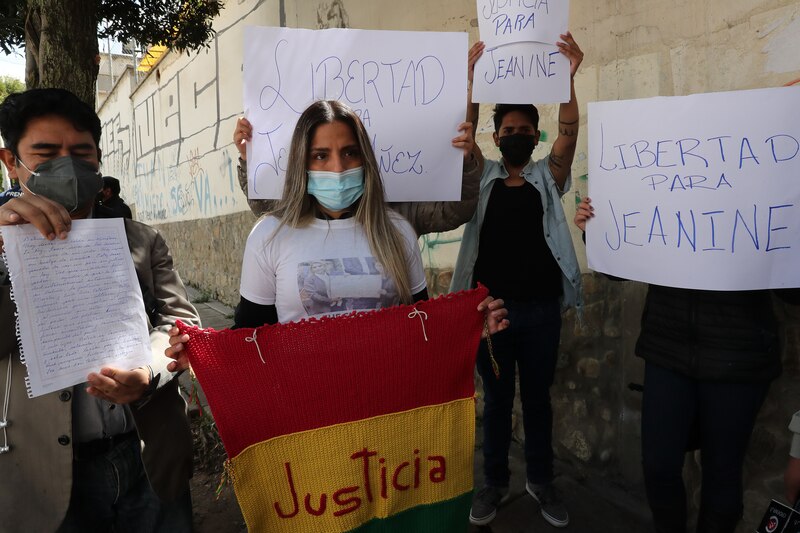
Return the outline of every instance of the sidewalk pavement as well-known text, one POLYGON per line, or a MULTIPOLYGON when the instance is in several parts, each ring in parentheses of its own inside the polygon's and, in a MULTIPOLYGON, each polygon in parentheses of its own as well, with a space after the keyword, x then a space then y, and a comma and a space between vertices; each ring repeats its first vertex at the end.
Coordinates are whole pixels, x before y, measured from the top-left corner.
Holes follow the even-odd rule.
MULTIPOLYGON (((556 462, 556 472, 560 472, 554 483, 560 491, 570 515, 570 524, 563 530, 578 533, 650 533, 649 514, 643 495, 632 495, 620 487, 604 479, 582 478, 567 465, 556 462)), ((525 465, 522 447, 513 441, 509 465, 511 472, 510 498, 498 511, 497 517, 490 525, 481 527, 471 526, 468 533, 554 533, 560 529, 553 527, 542 518, 537 503, 525 492, 525 465)), ((232 326, 234 309, 217 301, 204 298, 203 292, 187 285, 187 291, 201 318, 203 327, 221 330, 232 326)), ((475 463, 475 489, 482 487, 481 429, 478 425, 476 438, 475 463)), ((203 405, 208 405, 201 390, 199 399, 203 405)))
MULTIPOLYGON (((579 533, 651 533, 653 530, 649 520, 649 511, 643 497, 632 495, 619 486, 599 477, 595 479, 581 478, 571 467, 556 460, 555 469, 557 476, 554 482, 564 501, 570 516, 569 525, 562 530, 579 533)), ((510 499, 498 509, 497 517, 487 526, 471 526, 468 533, 555 533, 561 529, 552 526, 541 516, 538 504, 525 490, 525 464, 523 451, 520 443, 512 442, 509 461, 511 476, 510 499)), ((481 428, 477 427, 475 462, 475 489, 480 489, 483 485, 481 441, 481 428)))

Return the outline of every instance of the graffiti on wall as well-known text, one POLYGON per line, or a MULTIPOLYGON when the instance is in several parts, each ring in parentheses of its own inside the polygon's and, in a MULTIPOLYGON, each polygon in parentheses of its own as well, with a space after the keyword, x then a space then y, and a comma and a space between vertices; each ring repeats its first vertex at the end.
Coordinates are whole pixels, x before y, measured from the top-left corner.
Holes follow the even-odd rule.
POLYGON ((318 29, 338 28, 346 28, 350 27, 349 16, 343 4, 342 0, 334 0, 330 5, 326 2, 322 2, 317 8, 317 25, 318 29))
MULTIPOLYGON (((244 14, 229 26, 218 30, 208 49, 191 56, 169 57, 174 60, 164 66, 158 65, 131 94, 112 95, 99 112, 103 127, 103 171, 120 179, 122 186, 122 196, 134 207, 137 219, 147 223, 160 223, 214 217, 248 209, 236 178, 236 150, 231 143, 232 132, 237 116, 241 115, 241 78, 220 75, 230 66, 221 62, 241 55, 235 44, 241 39, 242 22, 261 5, 262 1, 255 1, 244 7, 244 14)), ((119 82, 114 91, 128 91, 129 84, 119 82)))

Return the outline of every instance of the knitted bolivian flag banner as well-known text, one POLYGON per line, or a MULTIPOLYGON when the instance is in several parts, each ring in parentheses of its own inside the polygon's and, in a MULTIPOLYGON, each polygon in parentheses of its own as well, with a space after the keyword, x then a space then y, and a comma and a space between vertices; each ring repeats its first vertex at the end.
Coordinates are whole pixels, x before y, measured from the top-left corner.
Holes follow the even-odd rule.
POLYGON ((185 348, 206 396, 229 458, 229 467, 236 494, 249 530, 261 532, 463 532, 467 530, 473 480, 474 412, 473 366, 484 319, 477 307, 488 291, 480 288, 423 302, 370 312, 250 329, 216 331, 180 326, 191 337, 185 348))

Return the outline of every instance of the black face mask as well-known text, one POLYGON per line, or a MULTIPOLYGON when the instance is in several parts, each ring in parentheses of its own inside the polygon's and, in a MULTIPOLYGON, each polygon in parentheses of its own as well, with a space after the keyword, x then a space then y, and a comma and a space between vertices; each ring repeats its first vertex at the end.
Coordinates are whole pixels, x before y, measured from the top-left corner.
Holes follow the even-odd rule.
POLYGON ((512 166, 517 167, 524 165, 530 158, 535 147, 536 143, 535 135, 521 134, 514 134, 505 136, 499 138, 499 148, 504 160, 512 166))

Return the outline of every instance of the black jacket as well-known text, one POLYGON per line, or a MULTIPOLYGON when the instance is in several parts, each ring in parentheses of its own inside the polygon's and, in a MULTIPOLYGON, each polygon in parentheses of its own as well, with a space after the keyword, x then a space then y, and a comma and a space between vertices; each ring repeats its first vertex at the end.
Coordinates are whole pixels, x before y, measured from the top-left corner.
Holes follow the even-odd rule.
MULTIPOLYGON (((650 285, 642 317, 641 332, 636 345, 636 354, 649 362, 697 379, 718 381, 741 382, 769 381, 778 376, 781 370, 781 358, 776 319, 772 307, 771 291, 714 291, 681 289, 650 285)), ((797 290, 776 291, 781 298, 796 304, 797 290)))
POLYGON ((130 208, 121 197, 116 197, 96 203, 93 218, 123 218, 132 219, 132 213, 130 208))

